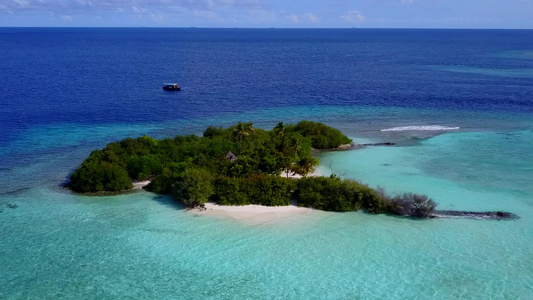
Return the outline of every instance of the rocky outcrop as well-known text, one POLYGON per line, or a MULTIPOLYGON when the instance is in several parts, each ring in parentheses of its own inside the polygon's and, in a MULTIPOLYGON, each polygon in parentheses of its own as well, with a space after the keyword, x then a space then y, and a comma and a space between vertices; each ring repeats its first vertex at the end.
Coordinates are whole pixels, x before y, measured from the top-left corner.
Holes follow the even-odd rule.
POLYGON ((338 146, 339 147, 332 149, 335 150, 346 150, 350 149, 355 145, 351 144, 345 144, 338 146))
POLYGON ((429 217, 434 218, 464 218, 484 220, 508 220, 519 219, 518 215, 508 212, 499 211, 483 212, 460 211, 444 210, 437 210, 429 217))
POLYGON ((373 143, 361 144, 361 146, 393 146, 396 144, 392 142, 383 142, 381 143, 373 143))
POLYGON ((340 151, 349 150, 357 147, 361 145, 359 144, 344 144, 334 148, 324 149, 320 149, 312 148, 312 151, 316 153, 323 152, 336 151, 340 151))

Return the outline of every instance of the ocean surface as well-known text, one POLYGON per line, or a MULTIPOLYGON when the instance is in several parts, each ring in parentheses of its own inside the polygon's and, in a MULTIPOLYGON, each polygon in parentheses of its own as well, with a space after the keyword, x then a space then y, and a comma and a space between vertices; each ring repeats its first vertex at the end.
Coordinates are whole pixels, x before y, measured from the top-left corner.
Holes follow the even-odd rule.
POLYGON ((0 28, 0 287, 0 299, 533 299, 533 30, 218 29, 0 28), (184 134, 200 134, 208 125, 229 126, 239 121, 254 121, 254 126, 270 129, 278 122, 295 123, 303 119, 319 121, 337 127, 357 143, 395 142, 395 146, 376 146, 341 152, 320 153, 320 173, 359 180, 373 187, 382 186, 390 193, 414 192, 428 194, 443 209, 486 211, 501 210, 518 214, 521 219, 510 221, 455 219, 415 220, 360 212, 336 213, 318 211, 253 226, 232 219, 198 216, 165 197, 142 191, 118 196, 92 197, 73 194, 60 186, 91 151, 123 138, 147 135, 161 138, 184 134), (179 82, 182 92, 164 92, 162 82, 179 82))

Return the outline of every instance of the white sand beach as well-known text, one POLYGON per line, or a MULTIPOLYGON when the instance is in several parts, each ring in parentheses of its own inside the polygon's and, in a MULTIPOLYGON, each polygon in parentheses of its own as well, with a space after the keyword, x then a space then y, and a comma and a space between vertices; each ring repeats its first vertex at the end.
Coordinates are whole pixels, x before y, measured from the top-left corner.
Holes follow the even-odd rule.
MULTIPOLYGON (((189 210, 199 216, 210 216, 232 218, 240 221, 249 225, 255 225, 267 223, 276 220, 308 213, 314 209, 297 206, 293 203, 287 206, 276 206, 274 207, 258 205, 230 206, 224 206, 209 202, 205 204, 205 209, 194 208, 194 209, 189 210)), ((150 181, 133 182, 134 188, 132 189, 141 189, 148 185, 150 181)), ((289 171, 288 178, 300 179, 303 176, 290 172, 289 171)), ((307 175, 307 177, 320 176, 316 171, 307 175)), ((286 171, 284 171, 281 176, 286 177, 287 175, 286 171)))
POLYGON ((150 180, 146 180, 146 181, 133 182, 133 187, 134 185, 133 189, 141 189, 148 185, 151 181, 150 180))
POLYGON ((276 220, 309 213, 313 209, 300 207, 294 205, 270 207, 258 205, 232 206, 223 206, 212 203, 205 203, 205 210, 193 209, 191 211, 200 216, 215 216, 231 218, 238 220, 249 225, 255 225, 267 223, 276 220))

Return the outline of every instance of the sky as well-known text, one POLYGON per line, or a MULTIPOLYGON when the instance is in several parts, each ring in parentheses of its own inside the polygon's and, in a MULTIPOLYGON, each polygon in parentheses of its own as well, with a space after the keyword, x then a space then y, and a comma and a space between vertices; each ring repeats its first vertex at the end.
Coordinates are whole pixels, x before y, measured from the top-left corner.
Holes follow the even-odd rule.
POLYGON ((533 0, 332 0, 328 1, 312 0, 127 0, 0 0, 0 26, 5 27, 200 27, 285 28, 471 28, 533 29, 533 0))

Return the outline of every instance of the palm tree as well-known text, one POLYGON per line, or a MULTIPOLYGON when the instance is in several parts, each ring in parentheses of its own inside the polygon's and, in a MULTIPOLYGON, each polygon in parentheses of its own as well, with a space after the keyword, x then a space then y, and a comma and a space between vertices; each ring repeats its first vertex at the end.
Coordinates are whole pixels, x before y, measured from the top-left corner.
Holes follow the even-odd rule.
POLYGON ((245 123, 244 126, 247 133, 247 135, 251 135, 255 133, 256 129, 254 128, 253 127, 253 123, 251 122, 247 122, 249 123, 245 123))
POLYGON ((285 148, 285 125, 282 123, 284 122, 280 122, 275 126, 274 131, 278 138, 279 136, 279 144, 278 146, 280 151, 284 152, 285 148))
POLYGON ((284 129, 285 131, 285 124, 284 126, 283 122, 279 122, 275 127, 274 130, 277 135, 282 139, 283 139, 285 134, 284 129))
POLYGON ((294 139, 293 141, 292 150, 294 153, 294 160, 292 164, 289 164, 286 170, 287 174, 287 178, 289 175, 289 170, 290 170, 296 173, 295 170, 298 168, 297 163, 298 153, 302 150, 300 142, 298 139, 294 139))
POLYGON ((239 148, 240 148, 242 140, 244 140, 247 136, 251 135, 257 131, 253 127, 253 123, 251 122, 246 123, 238 122, 238 123, 233 129, 232 134, 235 140, 239 141, 239 148))
POLYGON ((232 132, 232 134, 235 140, 239 141, 243 139, 245 137, 246 133, 246 131, 244 123, 239 122, 233 129, 232 132))
POLYGON ((298 162, 297 161, 297 158, 298 154, 301 150, 301 145, 299 140, 295 138, 293 146, 294 158, 294 163, 298 162))
POLYGON ((305 177, 306 176, 312 171, 314 170, 315 166, 317 166, 319 162, 318 161, 317 159, 310 157, 303 157, 298 163, 298 167, 297 169, 299 174, 305 177))

